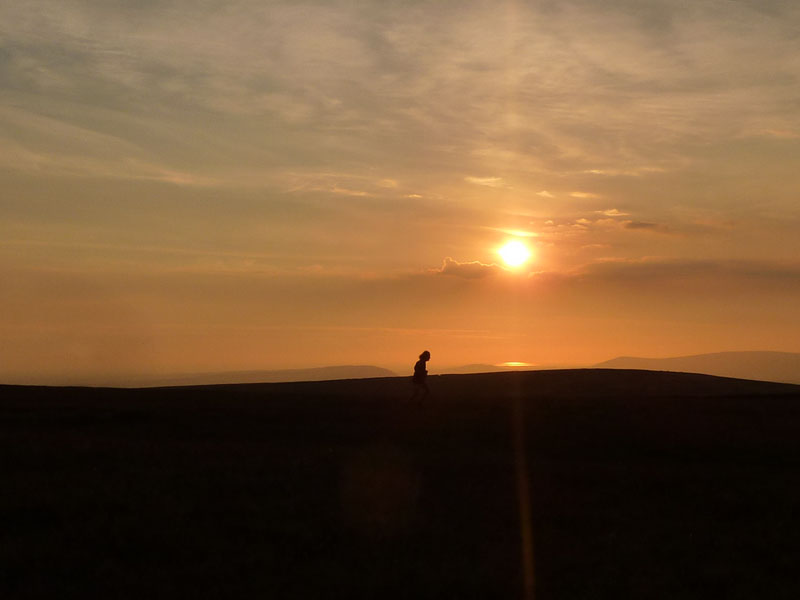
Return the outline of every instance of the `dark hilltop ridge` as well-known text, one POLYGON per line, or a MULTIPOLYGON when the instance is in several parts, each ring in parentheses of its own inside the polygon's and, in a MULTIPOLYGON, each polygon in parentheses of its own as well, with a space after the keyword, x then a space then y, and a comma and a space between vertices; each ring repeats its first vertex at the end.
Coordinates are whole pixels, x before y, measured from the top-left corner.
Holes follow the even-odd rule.
POLYGON ((144 387, 215 385, 245 383, 268 383, 285 382, 324 381, 344 379, 355 379, 398 376, 395 372, 385 368, 369 365, 345 365, 298 369, 270 370, 239 371, 185 375, 179 375, 144 381, 138 385, 144 387))
POLYGON ((679 373, 589 369, 430 376, 430 401, 412 404, 409 378, 128 389, 0 386, 0 453, 4 458, 4 494, 0 494, 0 598, 76 597, 317 598, 525 598, 526 581, 539 599, 611 598, 797 598, 800 592, 796 571, 800 548, 800 386, 679 373))
MULTIPOLYGON (((69 387, 81 386, 138 388, 149 387, 215 385, 245 383, 264 383, 310 381, 324 381, 340 379, 354 379, 398 376, 392 370, 370 365, 343 365, 298 369, 230 371, 203 373, 186 373, 152 376, 120 375, 103 377, 74 375, 70 376, 54 376, 34 385, 69 387)), ((15 384, 31 385, 30 381, 36 381, 35 376, 28 379, 14 381, 15 384)))
POLYGON ((515 371, 548 370, 547 371, 582 368, 586 368, 585 365, 578 365, 572 364, 568 365, 560 364, 533 365, 525 364, 496 364, 475 363, 471 364, 456 366, 436 367, 436 372, 440 374, 472 374, 491 373, 515 371))
POLYGON ((598 368, 641 369, 699 373, 729 377, 800 384, 800 353, 775 352, 771 351, 737 351, 664 358, 620 357, 597 364, 598 368))

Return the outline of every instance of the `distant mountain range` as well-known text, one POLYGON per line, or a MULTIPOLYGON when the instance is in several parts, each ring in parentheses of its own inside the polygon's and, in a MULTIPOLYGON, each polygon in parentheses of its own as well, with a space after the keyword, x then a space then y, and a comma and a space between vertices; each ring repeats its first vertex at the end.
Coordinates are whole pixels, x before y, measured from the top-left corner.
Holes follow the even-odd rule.
POLYGON ((697 373, 737 378, 800 384, 800 353, 761 351, 741 351, 739 352, 725 352, 665 358, 620 357, 594 365, 598 368, 629 369, 639 369, 697 373))
MULTIPOLYGON (((584 368, 629 369, 695 373, 744 379, 800 384, 800 353, 761 351, 740 351, 663 358, 619 357, 590 366, 562 365, 512 366, 485 364, 481 363, 439 368, 432 366, 430 374, 441 375, 584 368)), ((92 378, 69 377, 35 382, 39 385, 74 386, 87 385, 105 387, 157 387, 213 385, 245 383, 270 383, 399 377, 398 373, 388 369, 372 365, 345 365, 298 369, 233 371, 220 372, 150 376, 123 376, 92 378)), ((1 382, 27 385, 34 382, 23 381, 1 382)), ((400 376, 411 375, 410 369, 400 376)))

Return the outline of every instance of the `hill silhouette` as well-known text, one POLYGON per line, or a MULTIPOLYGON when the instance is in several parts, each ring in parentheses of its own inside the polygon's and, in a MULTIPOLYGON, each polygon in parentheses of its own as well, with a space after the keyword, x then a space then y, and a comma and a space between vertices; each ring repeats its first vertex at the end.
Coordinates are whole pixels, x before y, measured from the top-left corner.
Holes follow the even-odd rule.
POLYGON ((443 374, 475 374, 486 373, 503 372, 512 370, 504 366, 478 363, 441 368, 440 373, 443 374))
POLYGON ((699 373, 729 377, 800 384, 800 353, 760 351, 744 351, 740 352, 725 352, 665 358, 620 357, 597 364, 597 368, 640 369, 699 373))
MULTIPOLYGON (((229 371, 217 372, 179 373, 151 376, 132 375, 84 376, 78 374, 43 378, 32 385, 71 387, 79 386, 136 388, 147 387, 215 385, 245 383, 269 383, 303 381, 324 381, 342 379, 357 379, 377 377, 392 377, 398 375, 391 370, 371 365, 344 365, 297 369, 229 371)), ((30 381, 17 381, 13 384, 31 385, 30 381)), ((36 382, 36 377, 29 378, 36 382)))
MULTIPOLYGON (((472 364, 444 367, 436 367, 435 369, 438 374, 472 374, 491 373, 515 371, 548 370, 548 371, 578 368, 576 365, 563 365, 559 364, 537 365, 529 365, 525 364, 515 365, 506 365, 502 364, 498 365, 482 363, 472 363, 472 364)), ((582 364, 579 368, 583 368, 582 364)))
POLYGON ((344 379, 359 379, 381 377, 394 377, 398 375, 389 369, 370 365, 345 365, 298 369, 237 371, 214 373, 203 373, 187 375, 178 375, 164 378, 154 379, 138 385, 150 387, 170 386, 235 384, 242 383, 266 383, 312 381, 326 381, 344 379))
POLYGON ((0 386, 0 450, 5 459, 0 509, 3 520, 0 549, 0 594, 3 598, 78 596, 141 598, 165 593, 198 598, 238 597, 303 598, 520 598, 527 580, 538 598, 792 598, 800 593, 794 558, 800 554, 800 522, 795 518, 800 492, 800 386, 664 372, 591 369, 430 376, 431 400, 422 405, 410 403, 409 377, 312 382, 128 389, 0 386), (527 533, 532 535, 532 560, 522 559, 527 533))

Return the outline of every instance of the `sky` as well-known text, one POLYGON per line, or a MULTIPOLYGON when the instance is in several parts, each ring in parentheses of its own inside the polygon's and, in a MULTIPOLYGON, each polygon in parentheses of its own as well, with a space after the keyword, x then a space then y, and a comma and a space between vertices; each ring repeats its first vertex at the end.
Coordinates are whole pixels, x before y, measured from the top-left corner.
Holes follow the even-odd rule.
POLYGON ((590 364, 621 355, 657 357, 731 350, 800 350, 800 5, 793 0, 424 1, 304 1, 29 0, 0 4, 0 382, 44 383, 172 373, 372 364, 409 372, 422 349, 431 350, 430 369, 473 363, 590 364), (506 266, 497 250, 512 239, 526 244, 532 258, 519 267, 506 266))

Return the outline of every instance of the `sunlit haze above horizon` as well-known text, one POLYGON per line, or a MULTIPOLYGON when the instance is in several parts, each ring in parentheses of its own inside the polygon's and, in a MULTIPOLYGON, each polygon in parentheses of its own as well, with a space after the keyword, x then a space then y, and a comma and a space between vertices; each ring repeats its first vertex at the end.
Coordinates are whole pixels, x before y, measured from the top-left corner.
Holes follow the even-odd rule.
POLYGON ((421 350, 431 350, 430 369, 474 363, 521 365, 582 365, 622 355, 665 356, 732 350, 800 350, 800 4, 789 0, 460 2, 79 1, 33 0, 0 5, 0 383, 151 374, 369 364, 409 371, 421 350))

